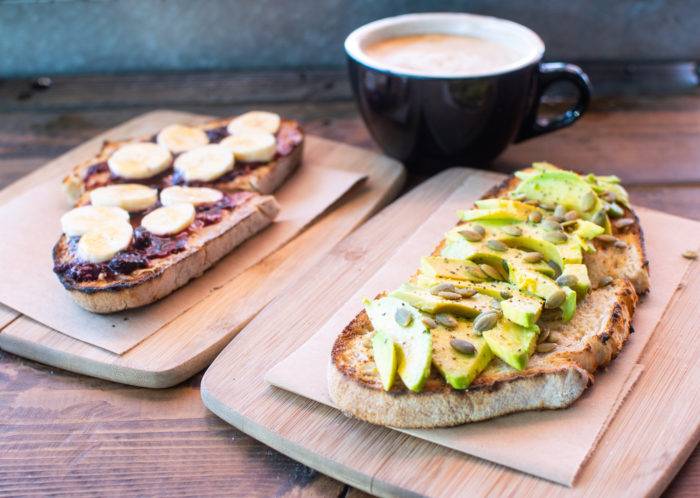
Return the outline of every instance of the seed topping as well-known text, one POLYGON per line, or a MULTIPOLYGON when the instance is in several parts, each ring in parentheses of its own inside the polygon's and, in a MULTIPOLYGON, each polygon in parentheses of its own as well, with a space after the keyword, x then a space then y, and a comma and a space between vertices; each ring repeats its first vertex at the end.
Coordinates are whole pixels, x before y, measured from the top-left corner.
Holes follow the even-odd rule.
POLYGON ((463 354, 469 355, 473 355, 476 353, 476 349, 474 345, 470 342, 466 340, 457 338, 451 338, 450 343, 451 347, 456 351, 463 354))

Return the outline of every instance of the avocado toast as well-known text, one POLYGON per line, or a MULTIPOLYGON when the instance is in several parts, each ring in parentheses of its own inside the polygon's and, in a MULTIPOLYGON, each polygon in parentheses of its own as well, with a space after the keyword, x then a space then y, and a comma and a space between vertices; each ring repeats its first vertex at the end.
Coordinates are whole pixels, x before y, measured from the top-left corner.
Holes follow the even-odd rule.
POLYGON ((562 408, 574 402, 592 382, 594 372, 615 358, 628 338, 638 295, 649 291, 648 269, 640 225, 617 178, 580 175, 540 162, 491 190, 471 209, 459 213, 460 223, 449 231, 432 254, 421 259, 419 271, 397 289, 365 301, 365 308, 340 334, 333 347, 328 374, 329 391, 337 407, 349 414, 376 424, 407 428, 427 428, 457 425, 524 410, 562 408))

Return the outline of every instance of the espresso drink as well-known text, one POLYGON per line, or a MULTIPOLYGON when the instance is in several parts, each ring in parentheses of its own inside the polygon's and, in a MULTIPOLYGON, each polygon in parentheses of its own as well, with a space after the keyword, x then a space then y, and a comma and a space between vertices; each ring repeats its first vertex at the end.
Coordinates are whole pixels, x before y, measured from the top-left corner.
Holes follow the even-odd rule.
POLYGON ((427 75, 460 76, 493 72, 517 62, 523 56, 517 50, 500 43, 479 37, 445 34, 418 34, 384 39, 363 48, 365 53, 381 65, 393 69, 419 73, 427 75))

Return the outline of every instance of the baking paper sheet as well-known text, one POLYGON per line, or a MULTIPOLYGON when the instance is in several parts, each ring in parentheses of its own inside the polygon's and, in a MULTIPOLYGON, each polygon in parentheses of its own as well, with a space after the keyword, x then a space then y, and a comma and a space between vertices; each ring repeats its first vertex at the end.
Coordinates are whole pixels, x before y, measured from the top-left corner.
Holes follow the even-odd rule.
POLYGON ((82 309, 69 297, 53 272, 51 250, 60 235, 60 216, 70 208, 58 182, 54 181, 43 182, 0 207, 0 218, 3 228, 3 242, 0 246, 0 266, 4 275, 0 280, 0 302, 66 335, 118 354, 129 350, 227 282, 289 241, 354 185, 364 178, 362 174, 330 168, 303 165, 275 195, 281 207, 280 215, 273 224, 241 245, 203 275, 157 303, 138 309, 107 315, 93 314, 82 309))
MULTIPOLYGON (((607 370, 596 374, 594 385, 569 409, 515 414, 486 421, 452 428, 403 431, 416 437, 568 486, 573 485, 577 475, 642 370, 637 363, 642 350, 657 324, 690 263, 679 255, 682 251, 700 246, 700 223, 642 208, 637 208, 645 234, 648 258, 651 262, 652 292, 641 299, 634 318, 635 331, 620 355, 607 370)), ((459 188, 361 289, 304 345, 270 370, 265 378, 271 384, 333 407, 327 391, 326 372, 332 345, 338 334, 361 309, 361 299, 398 286, 414 272, 421 255, 429 254, 445 232, 455 224, 455 210, 470 206, 474 200, 459 188)))

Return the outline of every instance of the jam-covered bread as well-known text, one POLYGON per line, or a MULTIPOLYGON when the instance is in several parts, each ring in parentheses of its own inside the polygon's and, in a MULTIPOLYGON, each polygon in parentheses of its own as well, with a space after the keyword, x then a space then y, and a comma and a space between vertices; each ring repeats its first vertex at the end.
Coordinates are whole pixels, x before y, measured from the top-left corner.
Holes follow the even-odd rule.
POLYGON ((228 192, 247 190, 268 194, 273 193, 300 164, 305 134, 297 121, 281 118, 276 114, 263 111, 252 111, 231 119, 219 119, 200 125, 173 124, 164 128, 154 135, 123 141, 106 141, 97 156, 77 165, 63 181, 64 189, 72 203, 76 202, 86 192, 102 186, 118 183, 138 183, 160 189, 173 185, 213 187, 228 192))
POLYGON ((109 313, 146 305, 162 298, 201 274, 237 246, 270 224, 278 213, 278 206, 273 197, 245 191, 226 193, 210 188, 173 186, 160 191, 138 184, 122 184, 101 187, 82 196, 77 207, 65 214, 61 219, 63 234, 53 249, 54 271, 65 288, 79 305, 92 312, 109 313))

